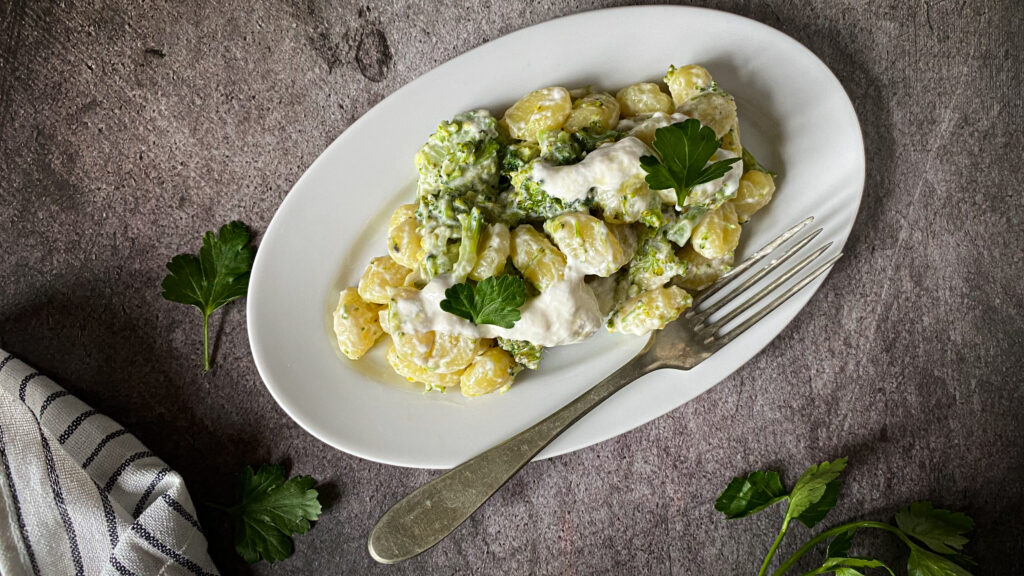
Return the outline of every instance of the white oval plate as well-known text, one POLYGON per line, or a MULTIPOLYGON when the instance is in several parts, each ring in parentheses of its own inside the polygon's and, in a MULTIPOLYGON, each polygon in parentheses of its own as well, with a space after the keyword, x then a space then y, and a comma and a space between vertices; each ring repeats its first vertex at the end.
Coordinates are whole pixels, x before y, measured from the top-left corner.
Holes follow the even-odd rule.
MULTIPOLYGON (((424 394, 389 370, 380 345, 359 363, 342 358, 332 337, 330 319, 340 288, 355 285, 369 258, 386 253, 385 223, 393 208, 414 198, 414 154, 440 121, 466 109, 487 108, 497 115, 527 91, 550 85, 577 87, 589 84, 610 91, 640 80, 659 81, 670 64, 700 63, 737 99, 743 142, 764 163, 782 174, 774 201, 745 227, 739 258, 810 214, 824 230, 822 241, 835 241, 829 253, 839 253, 853 224, 863 190, 865 167, 863 143, 854 109, 839 82, 819 59, 795 40, 763 24, 724 12, 684 7, 633 7, 589 12, 543 23, 508 35, 477 48, 423 75, 376 105, 327 148, 290 191, 266 231, 252 273, 247 306, 249 336, 256 365, 270 393, 295 421, 327 444, 363 458, 394 465, 447 469, 537 422, 627 361, 642 347, 643 339, 602 333, 585 343, 547 351, 540 371, 521 375, 509 392, 467 400, 456 391, 424 394)), ((710 388, 746 362, 773 339, 811 298, 819 280, 700 366, 690 372, 660 371, 642 378, 589 414, 542 452, 540 459, 562 454, 611 438, 664 414, 710 388)))

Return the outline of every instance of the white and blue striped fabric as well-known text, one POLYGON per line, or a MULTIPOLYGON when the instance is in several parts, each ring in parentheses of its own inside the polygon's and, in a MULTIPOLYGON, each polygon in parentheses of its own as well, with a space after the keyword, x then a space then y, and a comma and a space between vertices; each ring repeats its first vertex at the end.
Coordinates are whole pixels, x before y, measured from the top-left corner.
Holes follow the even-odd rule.
POLYGON ((0 349, 0 574, 5 576, 40 575, 206 575, 218 573, 207 552, 207 542, 182 478, 131 434, 16 358, 0 349))

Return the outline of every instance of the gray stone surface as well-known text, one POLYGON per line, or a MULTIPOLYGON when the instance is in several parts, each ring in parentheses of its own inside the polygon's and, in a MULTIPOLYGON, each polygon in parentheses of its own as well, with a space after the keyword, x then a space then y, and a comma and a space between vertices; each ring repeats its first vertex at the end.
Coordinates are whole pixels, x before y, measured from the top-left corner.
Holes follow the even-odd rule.
MULTIPOLYGON (((236 217, 262 231, 294 181, 328 143, 377 101, 427 70, 481 43, 524 26, 613 2, 381 3, 245 0, 149 2, 0 0, 0 331, 1 343, 131 430, 185 476, 197 502, 226 500, 236 471, 248 463, 282 460, 325 483, 330 506, 310 534, 297 539, 297 553, 282 565, 245 567, 232 554, 229 529, 215 511, 201 509, 215 560, 225 573, 328 574, 344 573, 753 574, 773 537, 778 513, 727 523, 711 508, 716 495, 734 473, 775 466, 790 483, 807 464, 846 454, 851 460, 843 495, 831 523, 862 516, 883 520, 908 501, 926 498, 972 514, 979 524, 970 550, 981 562, 977 575, 1024 572, 1022 380, 1024 369, 1024 203, 1021 199, 1022 77, 1022 2, 713 2, 709 5, 755 18, 794 36, 821 57, 847 88, 862 122, 869 162, 864 202, 844 258, 803 314, 753 361, 699 399, 642 428, 581 452, 530 465, 462 528, 430 553, 395 568, 376 566, 365 552, 366 534, 384 509, 436 473, 381 466, 329 449, 291 422, 263 388, 249 354, 243 305, 216 317, 218 368, 205 376, 196 371, 198 316, 158 297, 163 265, 172 254, 195 250, 200 233, 236 217)), ((893 559, 903 553, 888 538, 867 536, 860 547, 893 559)), ((797 526, 782 552, 793 551, 807 531, 797 526)))

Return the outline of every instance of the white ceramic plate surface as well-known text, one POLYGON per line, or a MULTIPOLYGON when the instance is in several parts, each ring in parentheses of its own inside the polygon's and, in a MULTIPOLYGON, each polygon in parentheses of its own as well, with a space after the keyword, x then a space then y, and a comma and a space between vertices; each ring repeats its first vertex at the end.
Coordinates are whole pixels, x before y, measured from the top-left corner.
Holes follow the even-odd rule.
MULTIPOLYGON (((625 363, 642 347, 644 339, 602 333, 585 343, 547 351, 540 371, 522 374, 508 392, 467 400, 456 391, 426 394, 391 372, 380 345, 358 363, 342 358, 332 337, 330 318, 340 289, 356 284, 369 258, 386 253, 385 221, 396 206, 413 200, 416 173, 412 157, 439 122, 467 109, 489 108, 496 116, 523 94, 543 86, 592 86, 612 91, 636 81, 659 81, 670 64, 700 63, 737 99, 743 144, 781 176, 773 202, 746 224, 736 261, 810 214, 824 230, 820 242, 835 241, 828 254, 839 253, 853 224, 863 190, 865 167, 863 142, 855 112, 840 83, 820 60, 795 40, 763 24, 724 12, 684 7, 633 7, 589 12, 543 23, 489 42, 421 76, 375 106, 331 144, 296 183, 267 228, 252 272, 247 308, 249 336, 256 365, 270 393, 294 420, 325 443, 363 458, 394 465, 429 468, 449 468, 537 422, 625 363)), ((663 415, 710 388, 745 363, 772 340, 811 298, 820 279, 700 366, 690 372, 662 371, 645 376, 590 413, 541 453, 540 459, 566 453, 608 439, 663 415)))

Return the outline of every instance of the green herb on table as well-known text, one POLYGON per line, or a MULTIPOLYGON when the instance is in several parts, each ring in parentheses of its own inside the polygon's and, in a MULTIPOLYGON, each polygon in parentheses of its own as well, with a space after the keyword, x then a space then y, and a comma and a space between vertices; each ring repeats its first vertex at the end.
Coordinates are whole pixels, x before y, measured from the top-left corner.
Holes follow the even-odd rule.
POLYGON ((206 372, 211 366, 209 339, 209 320, 212 313, 229 302, 246 295, 255 251, 249 244, 250 233, 246 225, 237 220, 221 227, 217 235, 210 231, 206 232, 198 256, 191 254, 178 254, 166 266, 169 272, 162 282, 162 297, 170 301, 194 306, 201 312, 203 321, 203 367, 206 372))
POLYGON ((677 206, 683 206, 684 201, 694 187, 723 177, 740 158, 732 158, 708 163, 721 144, 710 127, 702 126, 697 119, 688 119, 682 122, 656 129, 653 146, 662 159, 652 156, 641 156, 640 161, 642 169, 648 173, 645 179, 651 189, 674 189, 677 195, 677 206))
POLYGON ((246 467, 239 477, 236 497, 237 503, 229 507, 210 504, 214 508, 224 511, 233 517, 235 524, 235 550, 246 561, 252 563, 259 561, 261 557, 271 563, 288 558, 293 552, 292 534, 305 534, 311 527, 310 522, 318 519, 321 509, 314 479, 308 476, 302 476, 286 479, 283 467, 276 465, 262 465, 255 473, 251 467, 246 467))
POLYGON ((496 277, 489 277, 476 284, 464 283, 456 284, 444 291, 446 298, 440 302, 440 307, 444 311, 469 320, 478 325, 489 324, 511 329, 515 323, 521 319, 520 307, 526 302, 526 290, 522 278, 510 275, 504 275, 496 277))
MULTIPOLYGON (((771 575, 780 576, 790 570, 801 557, 818 545, 827 542, 826 557, 820 566, 804 575, 834 574, 838 576, 863 576, 861 569, 878 568, 894 574, 893 570, 878 559, 848 555, 854 536, 861 529, 879 529, 892 533, 909 547, 908 576, 971 576, 962 564, 974 563, 961 552, 968 540, 965 534, 973 528, 973 522, 967 515, 935 508, 928 502, 916 502, 896 514, 896 525, 873 521, 854 521, 825 531, 812 538, 779 566, 771 575)), ((780 530, 758 572, 758 576, 765 576, 773 558, 792 521, 796 520, 812 529, 836 504, 840 488, 839 475, 846 466, 846 457, 810 467, 798 480, 791 491, 785 492, 778 473, 773 471, 756 471, 744 477, 735 477, 715 501, 715 508, 731 520, 759 512, 779 502, 787 501, 786 512, 780 530)))

